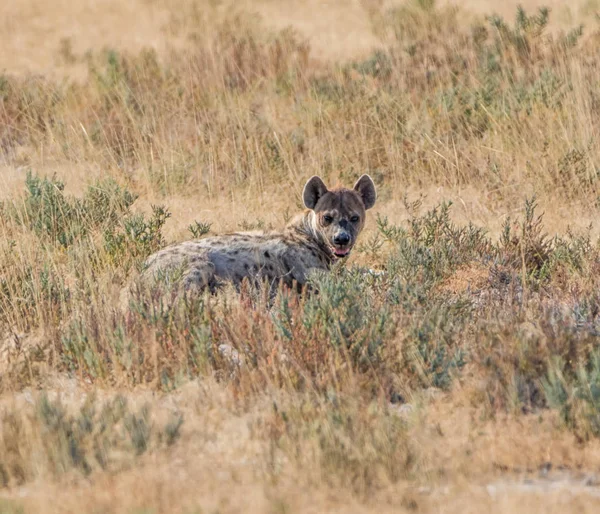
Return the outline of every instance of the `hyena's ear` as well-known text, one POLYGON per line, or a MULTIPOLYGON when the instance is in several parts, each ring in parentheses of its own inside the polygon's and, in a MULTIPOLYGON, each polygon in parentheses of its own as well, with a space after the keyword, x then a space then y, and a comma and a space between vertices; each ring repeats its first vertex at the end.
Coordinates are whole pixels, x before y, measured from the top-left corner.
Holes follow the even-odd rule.
POLYGON ((309 179, 304 187, 303 194, 303 201, 305 206, 310 209, 314 209, 318 202, 320 198, 326 194, 328 190, 321 178, 317 176, 314 176, 309 179))
POLYGON ((354 190, 358 192, 362 199, 365 209, 369 209, 373 207, 375 203, 377 197, 374 183, 370 176, 365 174, 358 179, 353 188, 354 190))

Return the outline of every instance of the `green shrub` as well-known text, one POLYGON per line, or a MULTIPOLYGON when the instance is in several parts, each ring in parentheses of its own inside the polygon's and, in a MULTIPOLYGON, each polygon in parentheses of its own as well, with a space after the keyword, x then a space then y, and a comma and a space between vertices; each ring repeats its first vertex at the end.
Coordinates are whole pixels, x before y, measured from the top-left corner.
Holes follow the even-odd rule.
POLYGON ((546 376, 542 380, 543 389, 550 407, 558 410, 561 419, 569 429, 573 430, 578 437, 584 440, 600 436, 600 353, 599 349, 594 349, 587 359, 579 363, 576 369, 570 369, 560 357, 554 358, 546 376))
POLYGON ((23 202, 14 202, 4 205, 6 214, 15 218, 17 222, 29 228, 40 237, 54 243, 67 247, 80 240, 94 230, 117 222, 129 209, 137 197, 109 178, 89 186, 82 199, 69 196, 64 193, 64 183, 54 179, 42 178, 29 171, 26 180, 26 194, 23 202))

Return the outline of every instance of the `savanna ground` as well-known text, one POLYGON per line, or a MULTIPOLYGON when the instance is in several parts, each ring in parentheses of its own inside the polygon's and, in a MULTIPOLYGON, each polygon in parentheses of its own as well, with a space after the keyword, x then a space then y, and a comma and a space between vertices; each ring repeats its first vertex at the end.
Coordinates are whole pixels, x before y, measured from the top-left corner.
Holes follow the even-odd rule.
POLYGON ((600 320, 598 216, 600 208, 599 2, 502 3, 470 0, 460 5, 422 0, 405 2, 132 0, 24 0, 0 5, 0 352, 0 512, 236 513, 240 512, 596 512, 600 499, 600 320), (301 186, 310 175, 319 174, 330 184, 348 184, 367 171, 379 187, 379 199, 351 261, 316 281, 319 294, 301 297, 282 290, 272 305, 261 290, 228 291, 167 309, 156 291, 141 291, 121 310, 120 291, 148 255, 168 242, 230 230, 279 227, 300 208, 301 186))

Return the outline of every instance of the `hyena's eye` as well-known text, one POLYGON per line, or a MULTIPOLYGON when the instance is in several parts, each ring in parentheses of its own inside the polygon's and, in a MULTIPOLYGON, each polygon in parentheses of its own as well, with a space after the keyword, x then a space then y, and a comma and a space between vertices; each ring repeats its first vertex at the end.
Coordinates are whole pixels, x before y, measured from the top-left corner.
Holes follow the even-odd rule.
POLYGON ((333 221, 333 217, 329 215, 324 215, 322 219, 325 224, 329 224, 333 221))
POLYGON ((355 215, 350 218, 350 220, 353 224, 354 223, 358 222, 360 218, 359 217, 358 215, 355 215))

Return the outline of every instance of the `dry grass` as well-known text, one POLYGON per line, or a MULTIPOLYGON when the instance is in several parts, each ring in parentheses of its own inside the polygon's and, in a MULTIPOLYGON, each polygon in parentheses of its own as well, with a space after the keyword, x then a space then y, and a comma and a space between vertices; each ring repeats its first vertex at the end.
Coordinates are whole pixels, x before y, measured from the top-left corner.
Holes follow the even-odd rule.
POLYGON ((0 512, 481 512, 591 512, 598 503, 597 462, 600 449, 600 359, 598 321, 599 112, 596 1, 554 6, 548 18, 533 2, 515 18, 516 4, 504 3, 494 18, 492 3, 381 2, 219 2, 142 0, 123 2, 81 0, 76 2, 31 0, 0 6, 1 42, 6 53, 0 93, 0 512), (350 264, 316 280, 320 295, 300 297, 282 290, 272 306, 262 290, 229 291, 165 309, 161 291, 138 291, 125 311, 119 308, 119 293, 148 254, 202 226, 216 233, 229 229, 279 227, 299 209, 300 190, 308 175, 319 174, 332 184, 347 183, 366 171, 378 182, 379 202, 350 264), (386 271, 381 277, 362 273, 364 266, 386 271))

